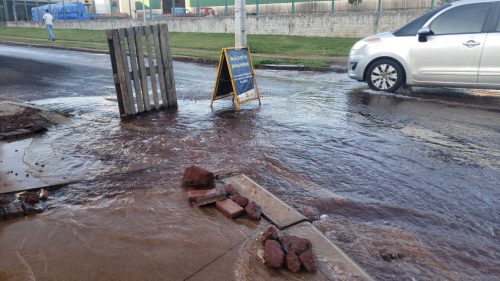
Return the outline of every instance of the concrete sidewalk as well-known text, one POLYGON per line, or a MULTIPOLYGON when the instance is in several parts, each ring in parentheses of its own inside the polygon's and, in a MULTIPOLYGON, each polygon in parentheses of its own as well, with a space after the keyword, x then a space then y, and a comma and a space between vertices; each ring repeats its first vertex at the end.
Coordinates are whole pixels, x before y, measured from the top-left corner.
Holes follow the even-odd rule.
MULTIPOLYGON (((332 248, 332 244, 308 223, 304 222, 284 231, 292 234, 309 238, 313 244, 313 249, 318 258, 318 272, 293 274, 284 270, 271 269, 263 265, 257 253, 260 246, 260 233, 272 224, 266 220, 254 221, 244 217, 233 220, 225 217, 213 207, 198 208, 188 203, 186 190, 178 188, 165 191, 152 189, 113 193, 113 186, 120 185, 120 179, 115 178, 107 182, 100 182, 96 185, 106 185, 102 196, 94 196, 87 193, 78 203, 61 204, 51 203, 58 206, 39 215, 0 222, 0 277, 4 280, 32 280, 36 279, 51 280, 137 280, 372 280, 347 257, 332 248)), ((62 194, 72 193, 71 197, 78 197, 74 192, 83 189, 82 185, 75 184, 61 189, 62 194)), ((52 196, 53 201, 63 200, 64 195, 58 194, 52 196)), ((155 173, 148 173, 152 178, 156 178, 155 173)))

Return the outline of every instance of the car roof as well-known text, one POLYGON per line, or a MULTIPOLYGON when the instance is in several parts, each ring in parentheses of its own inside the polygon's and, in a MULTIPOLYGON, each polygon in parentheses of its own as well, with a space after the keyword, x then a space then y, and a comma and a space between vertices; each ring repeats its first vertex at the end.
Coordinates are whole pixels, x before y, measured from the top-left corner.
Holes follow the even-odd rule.
POLYGON ((499 0, 462 0, 458 1, 452 2, 450 4, 454 6, 458 6, 467 4, 480 3, 484 3, 499 2, 499 0))

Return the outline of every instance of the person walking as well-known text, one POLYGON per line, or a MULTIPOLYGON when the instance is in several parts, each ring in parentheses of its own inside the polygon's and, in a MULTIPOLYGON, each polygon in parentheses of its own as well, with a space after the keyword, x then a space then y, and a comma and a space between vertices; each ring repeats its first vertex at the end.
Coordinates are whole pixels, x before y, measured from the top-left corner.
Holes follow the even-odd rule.
POLYGON ((46 9, 42 19, 43 21, 42 25, 43 24, 45 24, 48 31, 48 40, 55 41, 55 36, 52 29, 53 25, 53 16, 50 14, 48 9, 46 9))

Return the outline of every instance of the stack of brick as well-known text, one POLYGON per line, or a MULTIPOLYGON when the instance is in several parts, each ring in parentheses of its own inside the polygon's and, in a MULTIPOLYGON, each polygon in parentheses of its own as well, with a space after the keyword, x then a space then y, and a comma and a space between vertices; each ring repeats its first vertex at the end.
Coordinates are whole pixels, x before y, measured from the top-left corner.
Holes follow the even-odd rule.
POLYGON ((216 208, 229 218, 236 218, 241 216, 246 213, 249 218, 255 220, 260 220, 262 213, 261 208, 254 202, 245 197, 238 194, 230 184, 225 186, 223 191, 215 188, 215 178, 212 172, 196 166, 193 166, 186 168, 183 178, 183 185, 187 187, 193 188, 193 190, 188 191, 188 198, 190 202, 199 207, 215 203, 216 208))
POLYGON ((307 239, 289 235, 284 235, 280 236, 277 229, 273 227, 270 227, 262 233, 261 238, 262 244, 264 247, 264 257, 263 255, 264 263, 269 267, 279 269, 285 267, 291 272, 296 273, 303 269, 308 272, 316 272, 317 269, 316 258, 312 250, 312 243, 307 239))

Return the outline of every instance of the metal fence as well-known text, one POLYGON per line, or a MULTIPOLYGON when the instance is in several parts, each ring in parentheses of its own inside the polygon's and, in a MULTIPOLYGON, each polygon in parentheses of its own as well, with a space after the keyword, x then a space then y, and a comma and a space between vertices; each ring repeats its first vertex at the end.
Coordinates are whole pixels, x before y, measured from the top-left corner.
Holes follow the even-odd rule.
MULTIPOLYGON (((133 19, 147 21, 151 19, 156 19, 175 17, 213 17, 234 16, 234 0, 103 0, 76 0, 75 2, 84 3, 91 20, 96 19, 133 19)), ((246 15, 260 16, 281 15, 326 14, 333 15, 338 12, 368 12, 401 11, 431 9, 446 0, 313 0, 246 0, 246 15)), ((44 0, 0 0, 0 22, 13 21, 32 21, 31 8, 56 3, 66 3, 70 1, 44 0)))

